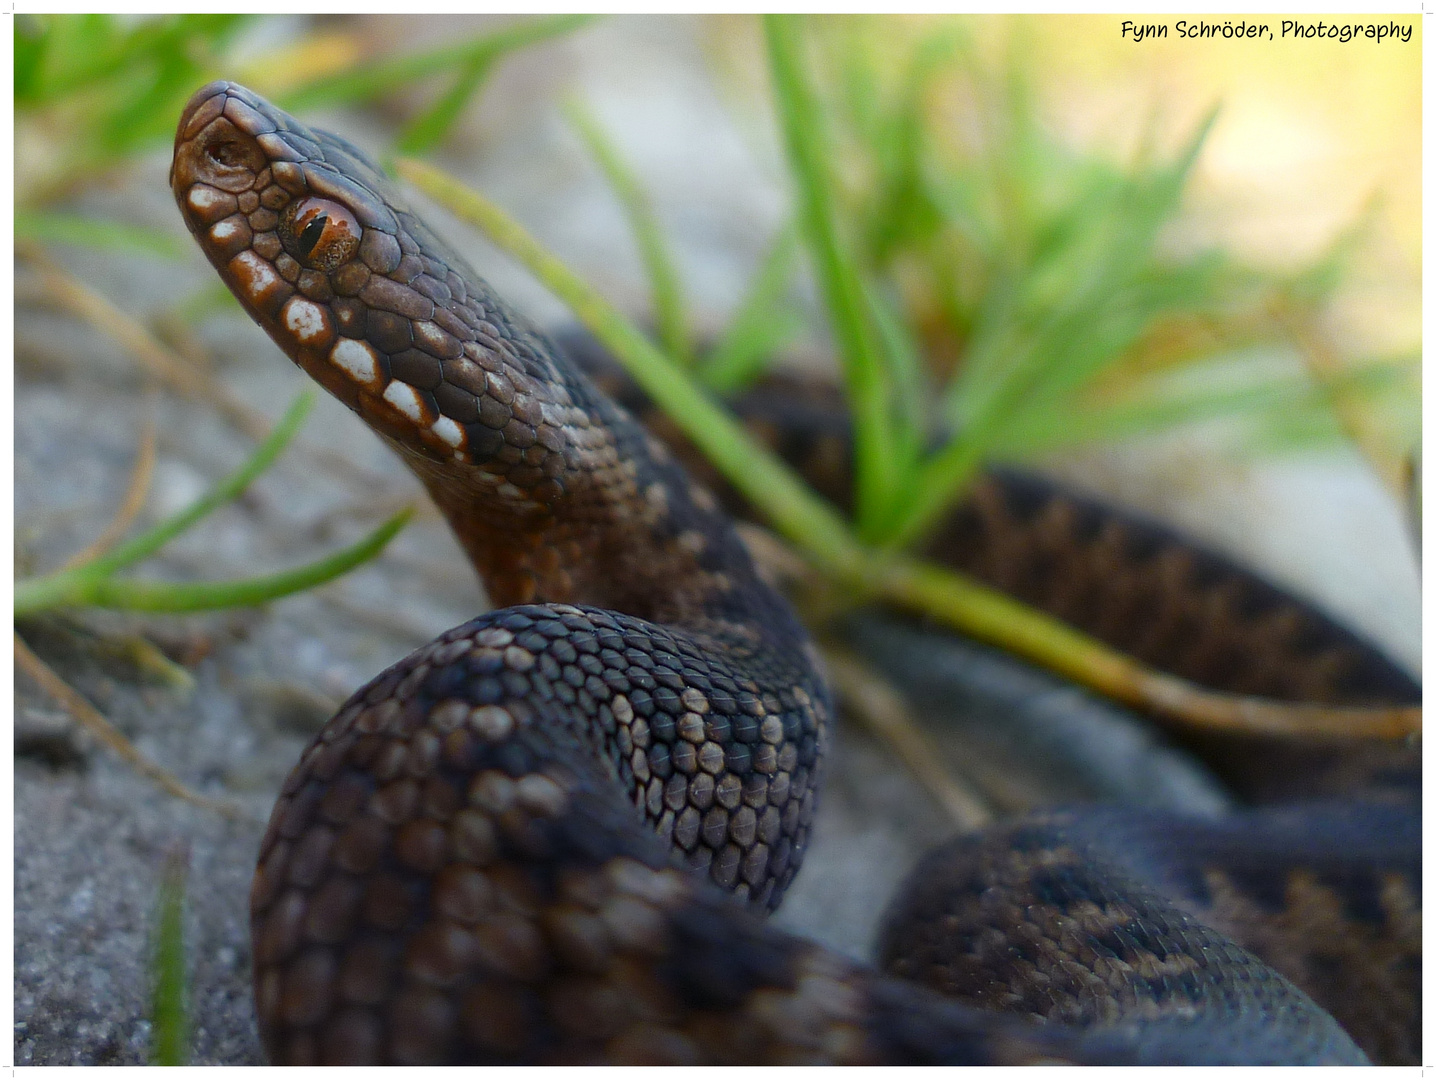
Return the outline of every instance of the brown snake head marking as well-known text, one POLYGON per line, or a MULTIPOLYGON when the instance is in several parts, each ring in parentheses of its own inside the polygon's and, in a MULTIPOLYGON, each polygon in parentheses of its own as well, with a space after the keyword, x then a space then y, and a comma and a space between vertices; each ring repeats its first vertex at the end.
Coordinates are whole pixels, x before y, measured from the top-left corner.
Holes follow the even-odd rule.
MULTIPOLYGON (((188 227, 243 306, 293 360, 380 433, 426 484, 502 608, 446 633, 361 688, 313 741, 286 780, 262 841, 250 899, 256 1011, 268 1055, 285 1063, 712 1062, 1360 1060, 1359 1051, 1305 996, 1234 945, 1172 961, 1185 980, 1177 997, 1160 977, 1136 984, 1137 1008, 1104 1029, 1049 1028, 951 1003, 771 929, 752 912, 777 906, 806 849, 832 707, 810 643, 784 601, 759 579, 730 525, 622 410, 608 402, 551 344, 508 311, 350 144, 306 127, 240 86, 214 82, 196 93, 180 120, 170 181, 188 227), (1214 1021, 1236 1046, 1212 1041, 1214 1021)), ((1165 960, 1168 939, 1209 941, 1158 899, 1120 908, 1068 888, 1060 879, 1033 901, 1051 909, 1013 925, 1061 928, 1078 903, 1143 930, 1115 958, 1139 972, 1165 960)), ((1031 833, 1031 852, 1065 844, 1061 834, 1031 833)))

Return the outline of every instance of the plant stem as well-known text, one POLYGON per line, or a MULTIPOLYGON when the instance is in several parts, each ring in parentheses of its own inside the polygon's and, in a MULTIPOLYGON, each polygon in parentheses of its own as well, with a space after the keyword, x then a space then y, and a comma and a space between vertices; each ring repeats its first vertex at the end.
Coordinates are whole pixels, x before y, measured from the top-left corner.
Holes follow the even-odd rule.
POLYGON ((188 1063, 189 1049, 188 975, 184 928, 185 895, 188 872, 188 854, 182 845, 167 854, 160 882, 151 975, 153 983, 152 994, 150 1064, 162 1066, 180 1066, 188 1063))
POLYGON ((1196 728, 1300 737, 1318 736, 1393 739, 1421 732, 1421 707, 1335 707, 1261 699, 1214 692, 1150 668, 1059 621, 950 571, 914 560, 899 558, 876 564, 866 583, 877 594, 913 611, 938 618, 973 637, 1007 649, 1117 700, 1196 728))

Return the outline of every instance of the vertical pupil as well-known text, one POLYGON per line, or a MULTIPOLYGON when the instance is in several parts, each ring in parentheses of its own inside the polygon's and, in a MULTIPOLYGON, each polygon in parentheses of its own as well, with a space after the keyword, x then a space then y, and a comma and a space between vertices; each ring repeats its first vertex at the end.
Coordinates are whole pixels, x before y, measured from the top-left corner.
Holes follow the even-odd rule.
POLYGON ((320 212, 305 225, 299 239, 300 246, 305 256, 310 256, 322 237, 328 219, 326 213, 320 212))

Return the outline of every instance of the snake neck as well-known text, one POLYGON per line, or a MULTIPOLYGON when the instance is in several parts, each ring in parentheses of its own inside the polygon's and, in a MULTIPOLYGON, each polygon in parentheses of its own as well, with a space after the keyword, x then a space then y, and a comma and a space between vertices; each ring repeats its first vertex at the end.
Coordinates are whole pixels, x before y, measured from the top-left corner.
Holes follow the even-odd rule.
POLYGON ((544 498, 510 484, 502 473, 478 462, 458 469, 401 440, 388 439, 446 517, 496 606, 536 603, 582 604, 621 612, 662 624, 711 629, 715 624, 749 623, 754 615, 772 617, 772 611, 751 612, 755 596, 768 596, 767 590, 750 588, 757 574, 749 554, 707 490, 691 481, 659 442, 646 434, 620 409, 599 406, 602 445, 563 449, 587 456, 591 464, 556 476, 544 498))

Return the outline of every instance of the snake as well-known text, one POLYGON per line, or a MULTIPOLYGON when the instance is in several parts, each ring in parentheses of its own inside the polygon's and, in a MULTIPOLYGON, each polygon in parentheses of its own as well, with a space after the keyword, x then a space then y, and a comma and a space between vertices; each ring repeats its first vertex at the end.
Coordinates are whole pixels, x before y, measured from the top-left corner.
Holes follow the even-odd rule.
MULTIPOLYGON (((921 863, 885 918, 877 967, 842 956, 767 923, 805 858, 836 714, 819 652, 784 597, 759 572, 719 500, 543 333, 505 305, 363 152, 336 135, 313 129, 234 81, 198 89, 179 119, 169 180, 186 225, 238 302, 292 361, 362 419, 416 475, 448 522, 496 606, 403 659, 356 692, 320 730, 284 782, 261 842, 249 900, 255 1007, 263 1047, 273 1063, 743 1063, 1361 1063, 1368 1057, 1337 1020, 1240 937, 1225 886, 1255 868, 1298 858, 1318 894, 1360 811, 1327 807, 1328 828, 1300 833, 1281 807, 1205 823, 1065 810, 1040 813, 950 842, 921 863), (1219 855, 1246 838, 1227 878, 1143 867, 1178 847, 1219 855)), ((1400 818, 1355 870, 1378 913, 1391 918, 1411 874, 1410 815, 1400 818)))

